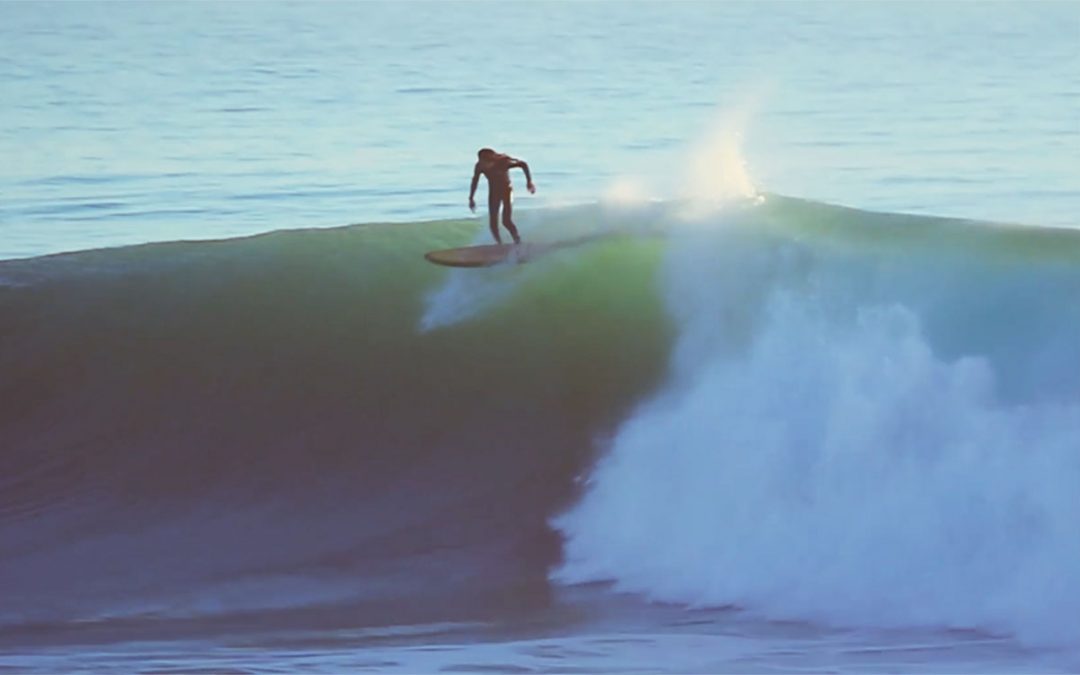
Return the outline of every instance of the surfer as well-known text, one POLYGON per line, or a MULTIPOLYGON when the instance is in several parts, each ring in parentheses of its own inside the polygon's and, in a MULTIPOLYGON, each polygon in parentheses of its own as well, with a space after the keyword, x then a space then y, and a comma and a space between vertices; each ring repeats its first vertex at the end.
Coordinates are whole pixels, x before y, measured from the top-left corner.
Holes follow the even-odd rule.
POLYGON ((498 225, 500 204, 502 207, 502 224, 510 233, 516 245, 521 241, 518 231, 512 220, 512 186, 509 174, 509 169, 520 168, 524 171, 527 182, 527 189, 532 195, 536 191, 527 162, 495 151, 490 148, 482 148, 478 153, 478 160, 475 166, 471 184, 469 199, 469 208, 474 212, 476 207, 474 198, 478 185, 480 174, 484 175, 488 182, 490 229, 496 243, 502 244, 498 225))

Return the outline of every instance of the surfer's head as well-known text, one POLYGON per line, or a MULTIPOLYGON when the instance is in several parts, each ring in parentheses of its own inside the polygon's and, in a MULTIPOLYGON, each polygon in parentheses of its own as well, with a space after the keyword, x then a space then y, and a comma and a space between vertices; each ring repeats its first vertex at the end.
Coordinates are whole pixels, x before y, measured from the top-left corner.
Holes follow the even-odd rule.
POLYGON ((497 153, 493 149, 485 147, 478 151, 478 158, 483 161, 493 159, 497 153))

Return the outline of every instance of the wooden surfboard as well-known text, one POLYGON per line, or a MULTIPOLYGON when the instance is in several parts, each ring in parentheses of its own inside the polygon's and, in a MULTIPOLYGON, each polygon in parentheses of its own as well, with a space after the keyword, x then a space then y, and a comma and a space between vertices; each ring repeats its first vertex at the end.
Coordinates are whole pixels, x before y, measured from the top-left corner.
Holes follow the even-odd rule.
POLYGON ((430 262, 444 266, 472 268, 477 267, 486 267, 504 263, 521 263, 530 261, 556 247, 551 245, 530 243, 520 244, 501 244, 481 245, 431 251, 423 256, 430 262))

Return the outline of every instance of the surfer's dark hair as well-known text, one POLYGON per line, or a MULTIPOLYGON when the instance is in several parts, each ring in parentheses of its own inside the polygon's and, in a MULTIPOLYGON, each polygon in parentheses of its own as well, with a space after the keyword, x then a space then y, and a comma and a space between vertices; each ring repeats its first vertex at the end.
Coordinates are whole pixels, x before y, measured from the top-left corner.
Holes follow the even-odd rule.
POLYGON ((480 149, 477 154, 478 154, 478 158, 483 158, 490 155, 494 155, 497 153, 493 149, 485 147, 480 149))

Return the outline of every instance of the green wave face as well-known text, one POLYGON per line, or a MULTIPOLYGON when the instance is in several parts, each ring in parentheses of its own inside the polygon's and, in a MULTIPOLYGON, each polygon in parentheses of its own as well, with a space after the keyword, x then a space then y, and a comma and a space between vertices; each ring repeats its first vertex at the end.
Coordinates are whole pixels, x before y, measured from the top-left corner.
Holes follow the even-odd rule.
MULTIPOLYGON (((547 452, 587 455, 594 435, 618 420, 629 404, 646 393, 662 373, 670 330, 653 281, 662 250, 657 240, 612 239, 525 265, 451 272, 423 261, 424 251, 465 244, 478 233, 474 222, 449 221, 277 233, 243 240, 166 244, 68 255, 7 264, 1 309, 9 325, 21 327, 3 338, 10 396, 27 385, 40 392, 32 411, 46 424, 50 407, 80 399, 90 406, 85 414, 66 417, 63 433, 42 441, 41 428, 12 413, 2 426, 15 447, 58 453, 104 435, 120 416, 139 420, 138 429, 168 426, 167 449, 150 449, 185 462, 195 455, 252 459, 294 453, 335 462, 398 453, 463 452, 495 436, 507 445, 538 444, 547 452), (440 287, 455 274, 471 275, 484 291, 493 288, 502 296, 495 303, 480 296, 467 319, 426 330, 420 325, 440 287), (337 427, 332 442, 319 434, 331 419, 337 427)), ((154 492, 154 481, 137 480, 129 489, 154 492)), ((136 431, 127 443, 158 445, 136 431)))

